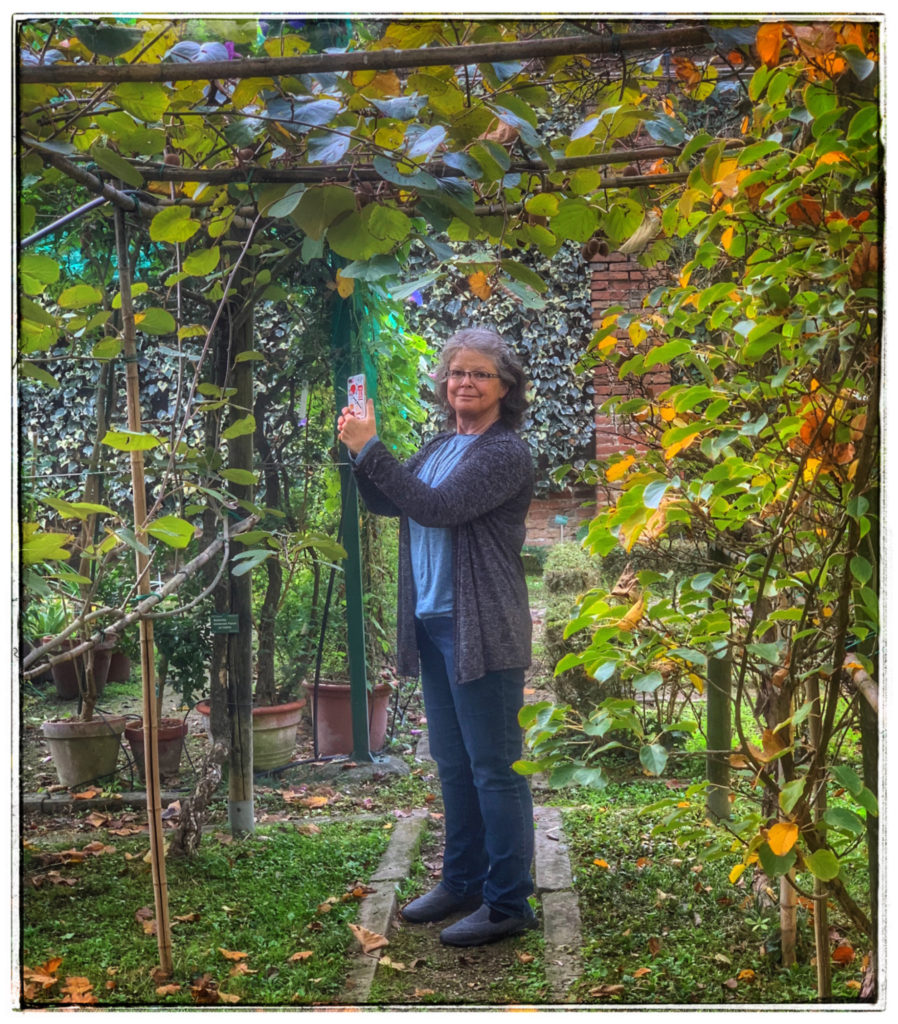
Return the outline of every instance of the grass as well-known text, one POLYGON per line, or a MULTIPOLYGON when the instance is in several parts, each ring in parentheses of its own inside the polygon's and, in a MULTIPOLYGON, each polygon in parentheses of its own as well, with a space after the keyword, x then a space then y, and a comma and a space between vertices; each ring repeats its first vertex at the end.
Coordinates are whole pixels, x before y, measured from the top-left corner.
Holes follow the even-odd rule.
POLYGON ((23 857, 22 935, 21 964, 33 970, 59 959, 56 984, 26 990, 31 1006, 60 1003, 67 978, 86 978, 100 1007, 175 1006, 204 1001, 202 992, 191 994, 191 986, 204 977, 216 984, 227 1000, 249 1006, 332 1003, 341 990, 347 965, 347 951, 355 942, 348 925, 355 917, 365 884, 389 841, 389 821, 347 824, 322 822, 314 834, 292 827, 260 828, 252 837, 232 843, 227 836, 205 838, 194 860, 167 862, 170 912, 173 924, 174 982, 180 990, 160 996, 149 967, 158 961, 156 938, 143 927, 143 916, 154 907, 145 840, 108 837, 106 848, 74 864, 53 864, 52 849, 28 844, 23 857), (295 952, 310 955, 290 961, 295 952))
MULTIPOLYGON (((749 884, 735 885, 729 882, 730 860, 703 861, 702 850, 679 847, 673 837, 651 832, 658 817, 641 813, 645 807, 671 792, 664 782, 635 780, 594 793, 577 792, 586 801, 565 811, 564 821, 584 929, 583 974, 572 997, 577 1003, 650 1004, 813 1004, 816 1000, 813 927, 808 911, 800 907, 798 963, 787 970, 780 964, 778 908, 763 892, 755 893, 749 884)), ((834 969, 833 998, 854 1001, 863 975, 861 954, 850 964, 834 969)), ((831 927, 850 936, 850 930, 835 907, 831 912, 831 927)), ((855 934, 851 942, 863 950, 863 940, 855 934)), ((848 865, 847 869, 862 872, 862 864, 848 865)))

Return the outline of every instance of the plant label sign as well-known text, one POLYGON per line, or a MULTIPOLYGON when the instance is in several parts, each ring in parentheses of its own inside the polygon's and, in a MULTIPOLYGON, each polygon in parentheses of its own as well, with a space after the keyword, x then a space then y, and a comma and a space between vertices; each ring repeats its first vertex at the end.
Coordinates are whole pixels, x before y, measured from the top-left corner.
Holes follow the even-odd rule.
POLYGON ((239 632, 239 615, 226 613, 213 613, 211 616, 211 627, 213 634, 235 634, 239 632))
POLYGON ((364 373, 348 377, 347 385, 348 405, 357 418, 365 419, 367 411, 366 396, 366 383, 364 373))

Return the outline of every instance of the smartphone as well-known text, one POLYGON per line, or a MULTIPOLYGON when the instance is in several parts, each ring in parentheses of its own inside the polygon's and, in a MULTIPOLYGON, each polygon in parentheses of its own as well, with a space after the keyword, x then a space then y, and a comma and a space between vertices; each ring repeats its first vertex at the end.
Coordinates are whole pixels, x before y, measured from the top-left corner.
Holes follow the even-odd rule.
POLYGON ((347 384, 348 405, 357 417, 361 419, 365 419, 367 415, 366 386, 365 374, 358 374, 348 377, 347 384))

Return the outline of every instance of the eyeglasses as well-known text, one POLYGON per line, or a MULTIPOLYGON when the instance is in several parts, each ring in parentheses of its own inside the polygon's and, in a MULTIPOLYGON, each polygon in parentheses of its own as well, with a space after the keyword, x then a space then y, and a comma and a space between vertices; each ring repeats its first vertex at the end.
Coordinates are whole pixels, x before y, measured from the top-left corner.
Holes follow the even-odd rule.
POLYGON ((499 379, 501 375, 478 370, 472 371, 466 371, 455 369, 448 371, 445 376, 447 380, 451 380, 457 382, 461 382, 470 377, 473 382, 484 382, 490 379, 499 379))

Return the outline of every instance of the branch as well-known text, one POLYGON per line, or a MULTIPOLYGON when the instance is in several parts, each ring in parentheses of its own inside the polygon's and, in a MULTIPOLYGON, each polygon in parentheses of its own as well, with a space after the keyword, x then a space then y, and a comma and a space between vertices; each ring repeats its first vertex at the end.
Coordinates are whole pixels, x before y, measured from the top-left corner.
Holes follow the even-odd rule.
MULTIPOLYGON (((102 642, 109 633, 117 634, 141 619, 151 617, 152 608, 178 589, 184 582, 198 571, 223 547, 229 543, 230 538, 245 532, 257 524, 258 516, 252 515, 242 521, 230 531, 225 527, 225 532, 213 541, 198 555, 184 566, 158 591, 150 594, 131 612, 124 615, 72 649, 49 659, 50 665, 69 660, 102 642)), ((22 661, 22 669, 28 669, 38 658, 58 645, 59 641, 72 632, 78 625, 114 610, 106 608, 98 610, 74 623, 65 631, 40 647, 29 652, 22 661)), ((26 679, 45 670, 46 664, 22 673, 26 679)))
POLYGON ((17 69, 21 85, 74 83, 207 81, 217 79, 233 80, 303 75, 312 73, 369 70, 393 70, 445 65, 456 66, 487 62, 583 55, 606 55, 682 47, 707 46, 713 42, 709 29, 700 26, 629 34, 614 34, 609 37, 578 36, 461 46, 415 48, 406 50, 389 49, 330 54, 317 54, 286 58, 265 58, 197 63, 172 63, 123 65, 63 64, 27 66, 17 69))

